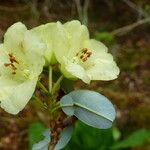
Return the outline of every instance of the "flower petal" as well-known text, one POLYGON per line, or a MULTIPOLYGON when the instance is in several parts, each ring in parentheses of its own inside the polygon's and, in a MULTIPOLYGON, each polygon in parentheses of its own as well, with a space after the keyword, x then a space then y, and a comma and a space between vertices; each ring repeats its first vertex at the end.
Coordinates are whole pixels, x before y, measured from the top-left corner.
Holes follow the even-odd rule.
POLYGON ((1 69, 0 76, 0 105, 3 109, 9 113, 14 114, 16 114, 23 109, 32 96, 34 92, 38 78, 39 75, 42 71, 44 63, 44 52, 45 46, 39 37, 33 32, 27 30, 25 26, 21 23, 16 23, 10 27, 7 31, 4 37, 4 44, 0 46, 0 65, 1 69), (3 64, 7 63, 7 66, 3 64))
POLYGON ((108 48, 101 42, 93 39, 88 40, 84 41, 84 48, 87 48, 93 52, 94 52, 97 54, 95 55, 108 52, 108 48))
POLYGON ((114 61, 113 62, 109 61, 111 62, 107 61, 100 61, 102 60, 95 62, 95 65, 87 70, 87 73, 91 80, 112 80, 117 78, 119 73, 119 69, 114 61))
POLYGON ((33 79, 35 75, 36 76, 37 76, 42 72, 45 61, 44 60, 44 53, 46 49, 46 46, 36 34, 35 32, 27 31, 24 36, 23 46, 25 51, 25 55, 28 62, 27 62, 29 66, 28 68, 31 73, 33 74, 33 79))
POLYGON ((59 22, 57 22, 56 27, 53 33, 53 48, 55 56, 58 62, 61 63, 63 62, 62 56, 66 55, 65 56, 68 54, 69 48, 68 36, 69 36, 68 34, 61 23, 59 22))
POLYGON ((37 34, 34 32, 30 31, 26 31, 24 35, 23 42, 23 47, 28 55, 36 55, 34 54, 41 56, 43 56, 46 49, 46 46, 42 40, 42 39, 39 38, 38 34, 37 34))
POLYGON ((64 75, 68 78, 75 77, 73 78, 78 78, 82 80, 86 83, 90 83, 90 78, 87 77, 89 76, 87 76, 85 71, 83 67, 82 66, 72 62, 68 59, 64 59, 65 63, 64 66, 62 66, 61 70, 64 75))
POLYGON ((14 80, 13 80, 10 78, 5 76, 1 76, 0 79, 0 89, 9 87, 16 86, 21 83, 21 82, 14 80))
POLYGON ((58 21, 56 27, 53 38, 54 43, 53 41, 54 46, 53 49, 57 60, 61 63, 63 62, 62 56, 70 57, 74 57, 77 53, 78 52, 80 51, 83 46, 83 41, 88 39, 89 37, 89 35, 87 27, 83 25, 78 21, 72 21, 70 22, 64 24, 64 25, 59 22, 58 21))
MULTIPOLYGON (((5 64, 8 60, 6 56, 6 52, 3 44, 0 44, 0 67, 4 65, 4 62, 5 64)), ((1 71, 1 70, 0 69, 0 71, 1 71)))
POLYGON ((69 36, 69 50, 68 57, 70 57, 75 56, 78 51, 80 51, 83 45, 83 41, 88 40, 89 38, 89 33, 87 27, 85 25, 81 25, 81 23, 79 21, 75 20, 68 22, 64 24, 64 27, 67 32, 68 32, 69 36))
POLYGON ((27 29, 24 24, 20 23, 22 22, 17 22, 19 23, 16 23, 9 27, 4 36, 4 44, 5 42, 4 46, 6 47, 7 51, 12 51, 10 52, 17 51, 19 54, 19 52, 22 48, 21 49, 22 45, 22 41, 24 36, 25 31, 27 31, 27 29))
POLYGON ((88 49, 89 47, 92 51, 92 54, 90 59, 89 60, 89 67, 88 67, 86 72, 90 79, 93 80, 111 80, 116 79, 119 73, 119 69, 116 64, 114 60, 113 61, 113 56, 111 54, 107 53, 107 49, 105 45, 100 42, 99 42, 95 40, 89 40, 89 42, 86 41, 86 45, 88 45, 88 49))
MULTIPOLYGON (((0 105, 3 109, 9 113, 14 114, 16 114, 23 109, 28 102, 31 98, 34 92, 37 81, 37 78, 33 79, 35 80, 28 80, 20 84, 15 83, 15 80, 13 84, 12 82, 14 81, 9 82, 8 80, 5 82, 3 82, 4 87, 1 87, 2 83, 0 86, 0 105)), ((1 78, 0 81, 1 83, 1 78)))
POLYGON ((47 23, 49 24, 39 26, 35 28, 32 29, 32 31, 35 31, 41 38, 46 45, 47 47, 45 53, 45 55, 44 55, 48 64, 54 64, 56 63, 56 59, 54 58, 53 49, 53 39, 54 33, 53 35, 54 30, 56 27, 56 23, 47 23))

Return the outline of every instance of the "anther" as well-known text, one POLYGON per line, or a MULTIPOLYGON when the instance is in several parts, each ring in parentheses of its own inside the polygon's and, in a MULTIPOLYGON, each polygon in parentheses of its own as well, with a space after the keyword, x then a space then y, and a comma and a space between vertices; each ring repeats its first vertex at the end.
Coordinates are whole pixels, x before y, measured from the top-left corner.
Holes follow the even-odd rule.
POLYGON ((17 61, 15 56, 12 55, 14 54, 7 54, 9 55, 9 59, 11 63, 15 63, 14 62, 18 64, 20 63, 17 61))
POLYGON ((9 57, 13 57, 13 54, 9 54, 8 53, 9 57))
POLYGON ((85 56, 81 55, 80 58, 81 59, 85 56))
POLYGON ((83 53, 87 53, 88 49, 87 48, 83 48, 82 51, 83 53))
POLYGON ((91 52, 87 52, 87 54, 91 55, 93 53, 91 52))
POLYGON ((82 59, 84 63, 87 59, 87 57, 86 57, 82 59))
POLYGON ((12 64, 10 64, 13 70, 16 70, 17 69, 14 64, 10 63, 12 64))
POLYGON ((90 57, 92 53, 93 52, 87 52, 87 57, 90 57))
POLYGON ((15 73, 17 72, 12 72, 13 75, 17 74, 15 73))
POLYGON ((6 67, 11 66, 11 63, 5 63, 4 66, 6 67))

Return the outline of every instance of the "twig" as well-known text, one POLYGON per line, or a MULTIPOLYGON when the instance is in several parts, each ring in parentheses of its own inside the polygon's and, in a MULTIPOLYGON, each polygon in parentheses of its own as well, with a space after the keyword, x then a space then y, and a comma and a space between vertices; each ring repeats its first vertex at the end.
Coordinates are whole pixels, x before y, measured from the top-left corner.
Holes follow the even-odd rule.
POLYGON ((88 14, 89 0, 85 0, 83 6, 81 5, 81 1, 79 0, 74 0, 76 5, 77 10, 79 18, 79 19, 84 25, 88 25, 88 14))
POLYGON ((71 16, 75 16, 76 12, 76 7, 73 2, 72 4, 71 2, 71 16))
POLYGON ((37 7, 38 7, 38 0, 33 0, 29 3, 31 11, 31 16, 32 14, 33 19, 34 23, 33 21, 34 25, 37 25, 38 24, 40 15, 37 7))
POLYGON ((89 4, 89 0, 85 0, 83 8, 83 23, 84 25, 88 25, 88 12, 89 4))
POLYGON ((82 21, 82 8, 80 0, 74 0, 76 5, 79 18, 80 21, 82 21))
POLYGON ((27 11, 25 10, 29 9, 29 5, 22 6, 16 7, 12 7, 4 6, 0 5, 0 9, 1 11, 14 12, 27 11))
POLYGON ((144 17, 148 17, 148 14, 144 12, 142 8, 138 6, 134 3, 129 0, 121 0, 124 2, 130 7, 136 11, 141 15, 144 17))
POLYGON ((50 14, 49 10, 52 6, 53 0, 45 0, 42 7, 43 11, 44 14, 47 19, 50 20, 52 19, 52 14, 50 14))
POLYGON ((146 18, 138 21, 132 24, 128 25, 125 26, 115 30, 111 32, 112 35, 119 36, 123 35, 137 27, 143 24, 148 23, 150 22, 150 17, 148 18, 146 18))

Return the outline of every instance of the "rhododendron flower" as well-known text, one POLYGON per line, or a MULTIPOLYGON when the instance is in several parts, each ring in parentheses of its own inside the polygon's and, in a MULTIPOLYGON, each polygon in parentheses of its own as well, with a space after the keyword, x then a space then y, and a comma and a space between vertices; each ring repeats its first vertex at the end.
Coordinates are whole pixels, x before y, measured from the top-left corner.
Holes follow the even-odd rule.
POLYGON ((117 77, 119 73, 119 69, 113 59, 112 55, 108 53, 108 50, 106 46, 102 43, 93 39, 89 39, 89 34, 86 26, 82 25, 81 25, 79 21, 70 21, 72 22, 68 22, 63 25, 59 22, 58 21, 53 36, 53 48, 55 56, 57 60, 60 64, 62 73, 68 78, 78 78, 82 80, 86 83, 90 83, 91 80, 111 80, 117 78, 117 77))
POLYGON ((44 59, 45 44, 39 38, 36 34, 30 31, 28 31, 26 27, 22 23, 18 22, 13 25, 9 28, 4 36, 4 43, 0 44, 0 105, 3 109, 9 113, 14 114, 16 114, 23 109, 32 96, 34 92, 38 78, 38 77, 42 70, 45 62, 44 59))
POLYGON ((56 27, 56 23, 46 23, 48 24, 41 25, 32 29, 32 31, 35 31, 45 43, 47 48, 46 49, 44 56, 45 56, 46 64, 46 65, 55 64, 57 62, 54 56, 53 49, 53 37, 55 33, 54 34, 54 30, 56 27))

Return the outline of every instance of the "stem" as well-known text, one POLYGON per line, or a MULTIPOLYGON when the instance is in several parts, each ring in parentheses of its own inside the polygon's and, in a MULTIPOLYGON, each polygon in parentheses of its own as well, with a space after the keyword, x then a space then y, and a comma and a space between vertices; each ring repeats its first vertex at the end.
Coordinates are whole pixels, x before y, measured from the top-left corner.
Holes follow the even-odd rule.
POLYGON ((53 108, 51 112, 52 112, 52 113, 61 108, 60 104, 58 103, 55 104, 57 105, 53 108))
POLYGON ((42 101, 36 96, 33 96, 33 97, 36 101, 35 100, 36 103, 35 104, 39 105, 41 109, 46 110, 46 108, 42 101))
POLYGON ((38 82, 38 85, 43 91, 44 92, 48 94, 49 94, 49 92, 41 82, 38 82))
POLYGON ((54 95, 58 90, 60 86, 60 84, 63 78, 63 75, 61 75, 54 85, 52 89, 52 90, 51 94, 54 95))
POLYGON ((51 130, 51 140, 49 144, 48 150, 54 150, 57 143, 58 143, 60 134, 61 134, 63 130, 67 127, 72 125, 76 122, 77 118, 73 116, 66 118, 64 118, 57 123, 57 121, 55 127, 55 128, 51 130), (60 130, 61 128, 61 132, 60 130))
POLYGON ((48 150, 54 150, 56 143, 52 143, 50 144, 49 145, 48 150))
POLYGON ((51 94, 52 90, 52 66, 49 66, 49 91, 51 94))

